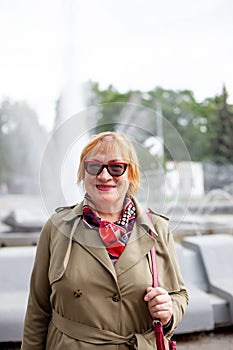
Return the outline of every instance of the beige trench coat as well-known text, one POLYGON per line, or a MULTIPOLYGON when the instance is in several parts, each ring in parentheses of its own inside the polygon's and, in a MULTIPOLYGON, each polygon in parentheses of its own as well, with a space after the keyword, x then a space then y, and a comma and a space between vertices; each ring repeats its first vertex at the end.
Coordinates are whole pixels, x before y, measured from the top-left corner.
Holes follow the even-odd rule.
POLYGON ((155 338, 152 329, 152 319, 149 313, 147 305, 143 298, 146 292, 146 288, 152 284, 150 253, 151 246, 156 245, 159 285, 168 291, 172 298, 174 306, 173 322, 169 329, 165 331, 167 337, 171 337, 174 330, 181 319, 188 302, 188 296, 179 271, 172 235, 169 231, 168 220, 154 213, 152 217, 153 225, 148 217, 136 202, 137 218, 129 240, 122 254, 114 267, 96 231, 87 228, 81 219, 83 202, 74 207, 62 208, 49 219, 42 230, 38 244, 34 266, 31 278, 30 293, 25 320, 22 350, 84 350, 88 349, 123 350, 131 349, 146 350, 156 349, 155 338), (155 234, 154 238, 147 232, 150 228, 155 234))

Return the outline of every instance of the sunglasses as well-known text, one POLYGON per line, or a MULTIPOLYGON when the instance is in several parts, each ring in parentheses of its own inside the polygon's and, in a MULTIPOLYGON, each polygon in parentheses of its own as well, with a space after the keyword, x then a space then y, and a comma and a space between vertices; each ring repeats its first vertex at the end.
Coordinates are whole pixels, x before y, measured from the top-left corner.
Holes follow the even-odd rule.
POLYGON ((96 161, 92 160, 85 160, 84 163, 84 167, 86 171, 89 175, 97 176, 98 175, 102 172, 105 167, 111 176, 116 177, 122 176, 125 172, 127 168, 128 164, 124 162, 112 161, 114 162, 109 162, 106 164, 104 164, 101 162, 96 161))

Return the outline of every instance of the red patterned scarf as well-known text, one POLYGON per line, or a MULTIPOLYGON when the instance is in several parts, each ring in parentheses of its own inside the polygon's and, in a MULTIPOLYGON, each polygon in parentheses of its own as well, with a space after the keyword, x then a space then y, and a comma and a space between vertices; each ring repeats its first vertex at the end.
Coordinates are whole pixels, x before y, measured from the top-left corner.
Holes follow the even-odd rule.
MULTIPOLYGON (((127 243, 131 233, 136 217, 136 209, 134 204, 130 197, 126 196, 124 204, 124 208, 120 220, 115 222, 111 222, 106 220, 103 220, 94 213, 88 204, 84 205, 83 210, 83 221, 87 223, 89 228, 93 228, 97 230, 105 246, 114 265, 123 251, 127 243)), ((89 199, 89 197, 86 198, 89 199)))

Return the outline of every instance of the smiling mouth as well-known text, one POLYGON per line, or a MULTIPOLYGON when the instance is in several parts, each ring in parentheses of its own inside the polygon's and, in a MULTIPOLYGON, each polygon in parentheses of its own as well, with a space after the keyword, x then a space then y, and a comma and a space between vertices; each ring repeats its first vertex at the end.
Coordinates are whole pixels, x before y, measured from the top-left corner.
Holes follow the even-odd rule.
POLYGON ((97 189, 101 191, 109 191, 115 188, 115 186, 113 185, 96 185, 97 189))

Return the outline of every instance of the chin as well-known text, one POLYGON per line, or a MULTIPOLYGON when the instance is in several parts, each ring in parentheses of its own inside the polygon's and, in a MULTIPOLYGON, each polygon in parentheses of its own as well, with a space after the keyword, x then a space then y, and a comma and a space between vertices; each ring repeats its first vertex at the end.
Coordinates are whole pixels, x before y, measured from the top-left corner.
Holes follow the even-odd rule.
POLYGON ((122 197, 118 194, 120 193, 115 194, 109 193, 104 193, 99 196, 101 201, 102 198, 102 200, 110 203, 114 203, 114 202, 119 200, 122 197))

